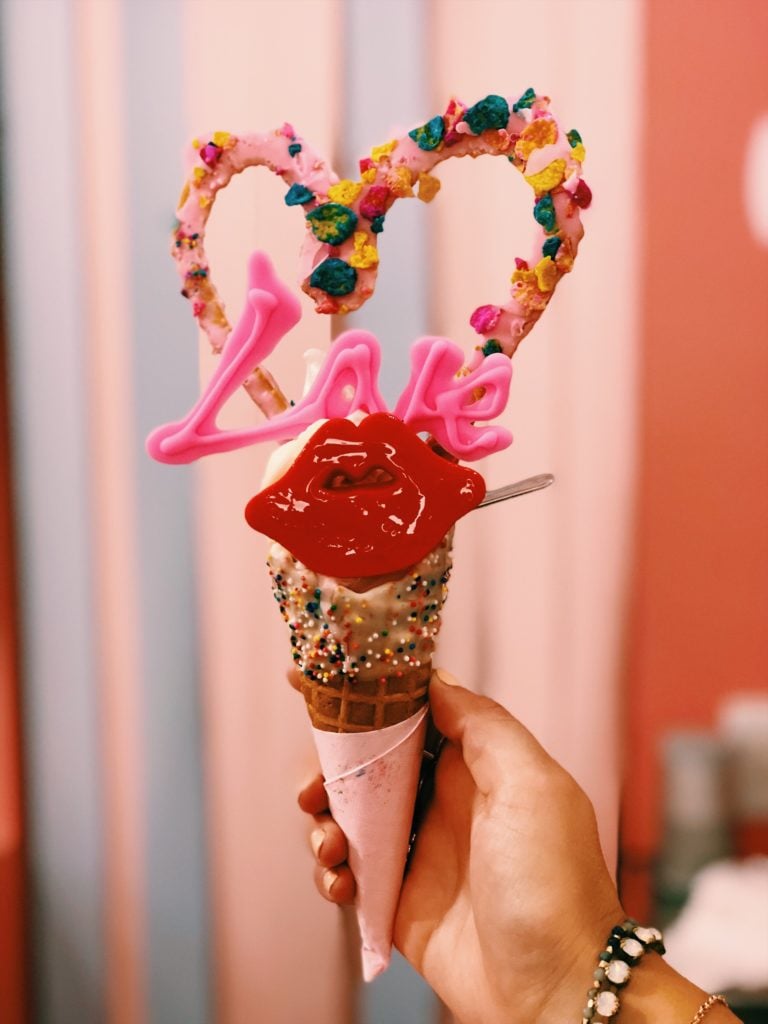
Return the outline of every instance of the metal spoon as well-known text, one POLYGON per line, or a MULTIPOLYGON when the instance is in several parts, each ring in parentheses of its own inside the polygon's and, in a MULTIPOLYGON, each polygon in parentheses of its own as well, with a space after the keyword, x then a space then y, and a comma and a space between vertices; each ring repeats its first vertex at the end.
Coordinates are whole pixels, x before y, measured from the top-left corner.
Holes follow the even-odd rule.
POLYGON ((487 492, 485 497, 478 507, 480 508, 536 491, 548 487, 554 482, 555 478, 552 474, 547 473, 534 476, 487 492))

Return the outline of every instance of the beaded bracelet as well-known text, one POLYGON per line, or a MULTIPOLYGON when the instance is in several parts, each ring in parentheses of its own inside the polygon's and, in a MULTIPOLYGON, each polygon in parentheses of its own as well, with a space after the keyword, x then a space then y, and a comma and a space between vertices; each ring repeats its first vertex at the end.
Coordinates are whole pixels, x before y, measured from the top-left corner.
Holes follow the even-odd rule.
POLYGON ((582 1024, 595 1024, 609 1020, 618 1014, 620 1006, 618 992, 630 981, 631 969, 649 949, 661 954, 665 952, 662 934, 658 929, 642 927, 633 919, 627 919, 612 929, 604 948, 599 954, 598 965, 593 975, 594 984, 588 993, 586 1005, 582 1012, 582 1024))

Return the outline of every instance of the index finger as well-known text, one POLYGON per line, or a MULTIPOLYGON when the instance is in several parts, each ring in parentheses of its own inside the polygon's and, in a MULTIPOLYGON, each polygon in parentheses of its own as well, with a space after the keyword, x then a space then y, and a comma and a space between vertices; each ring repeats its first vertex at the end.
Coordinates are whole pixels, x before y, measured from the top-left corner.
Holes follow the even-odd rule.
POLYGON ((328 796, 324 786, 324 782, 322 774, 316 774, 302 789, 298 795, 298 802, 300 809, 306 813, 314 815, 320 814, 329 810, 328 796))
POLYGON ((445 737, 460 746, 463 758, 479 790, 485 795, 489 795, 505 786, 512 779, 519 779, 525 773, 553 765, 553 761, 531 733, 497 702, 472 692, 459 685, 449 676, 449 683, 439 670, 433 674, 430 686, 430 704, 435 724, 445 737))

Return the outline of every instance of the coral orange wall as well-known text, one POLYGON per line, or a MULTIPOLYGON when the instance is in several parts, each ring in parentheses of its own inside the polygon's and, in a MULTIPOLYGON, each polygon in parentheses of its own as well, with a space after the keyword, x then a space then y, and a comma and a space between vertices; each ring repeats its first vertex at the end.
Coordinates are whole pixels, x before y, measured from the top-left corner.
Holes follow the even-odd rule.
POLYGON ((641 355, 641 438, 636 560, 627 699, 627 747, 632 767, 626 790, 623 845, 632 857, 647 858, 657 839, 658 739, 665 730, 683 725, 710 726, 725 692, 765 688, 768 680, 768 254, 751 229, 744 197, 745 157, 752 125, 768 112, 768 66, 765 59, 768 7, 762 0, 732 0, 728 3, 678 0, 673 4, 652 0, 646 6, 647 54, 645 156, 646 214, 641 355))

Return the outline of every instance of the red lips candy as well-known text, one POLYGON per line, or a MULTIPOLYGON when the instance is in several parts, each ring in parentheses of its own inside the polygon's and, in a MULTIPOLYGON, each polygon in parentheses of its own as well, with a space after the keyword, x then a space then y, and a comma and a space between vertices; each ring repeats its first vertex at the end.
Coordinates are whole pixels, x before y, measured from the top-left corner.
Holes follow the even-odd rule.
POLYGON ((380 575, 410 568, 436 546, 455 522, 481 502, 487 489, 479 473, 441 458, 397 417, 382 412, 368 416, 358 425, 346 419, 332 419, 319 428, 283 476, 250 500, 245 513, 249 526, 278 542, 315 573, 342 578, 380 575))

